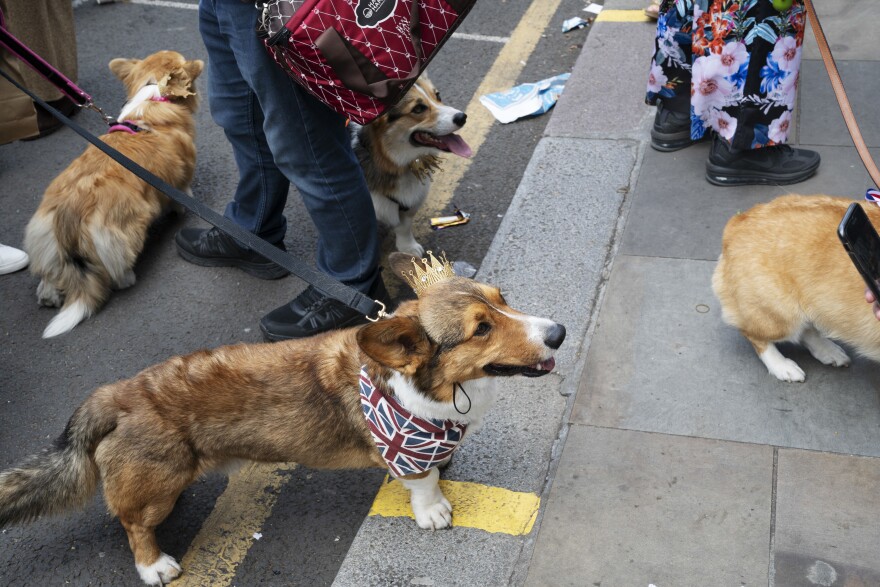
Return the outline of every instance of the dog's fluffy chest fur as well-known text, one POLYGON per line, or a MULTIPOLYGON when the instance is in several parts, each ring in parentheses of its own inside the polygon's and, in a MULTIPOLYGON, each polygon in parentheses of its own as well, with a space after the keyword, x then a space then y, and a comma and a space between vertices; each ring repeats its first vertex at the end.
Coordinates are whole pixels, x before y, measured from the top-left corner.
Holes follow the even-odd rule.
POLYGON ((416 209, 424 202, 430 188, 430 179, 421 180, 408 168, 403 174, 385 177, 385 181, 376 186, 370 186, 370 192, 372 196, 378 219, 387 225, 396 226, 399 222, 400 213, 416 209))

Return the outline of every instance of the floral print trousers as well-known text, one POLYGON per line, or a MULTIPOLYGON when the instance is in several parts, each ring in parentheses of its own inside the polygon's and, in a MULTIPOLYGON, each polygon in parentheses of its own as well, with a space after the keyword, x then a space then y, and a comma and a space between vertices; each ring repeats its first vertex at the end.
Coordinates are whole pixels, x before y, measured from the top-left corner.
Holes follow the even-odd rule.
POLYGON ((802 0, 662 0, 657 28, 655 46, 647 88, 646 103, 653 104, 662 101, 666 109, 691 113, 691 139, 698 140, 710 128, 738 149, 752 149, 784 143, 788 137, 798 82, 806 15, 802 0))

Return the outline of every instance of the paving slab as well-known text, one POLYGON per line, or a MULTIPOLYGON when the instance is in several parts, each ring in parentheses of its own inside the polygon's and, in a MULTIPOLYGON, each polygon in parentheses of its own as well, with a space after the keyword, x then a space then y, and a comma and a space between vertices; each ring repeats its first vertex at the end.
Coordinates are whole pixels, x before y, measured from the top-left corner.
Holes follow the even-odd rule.
POLYGON ((545 131, 550 136, 598 138, 641 138, 648 117, 653 118, 653 110, 646 107, 644 101, 650 58, 656 26, 648 23, 616 23, 599 21, 595 23, 563 93, 554 109, 554 114, 545 131), (621 72, 640 72, 644 75, 622 75, 621 72))
POLYGON ((875 364, 857 357, 850 368, 841 369, 822 365, 799 346, 781 345, 782 353, 799 363, 807 375, 805 384, 782 383, 769 374, 744 337, 721 321, 719 306, 709 286, 715 263, 703 261, 617 256, 572 413, 573 423, 874 456, 880 456, 880 379, 875 364))
MULTIPOLYGON (((835 97, 822 61, 806 60, 801 65, 801 84, 806 90, 801 92, 800 101, 798 139, 801 144, 848 146, 853 144, 835 97)), ((880 92, 880 61, 842 61, 837 64, 851 106, 864 140, 869 147, 880 147, 880 117, 876 116, 877 97, 880 92)), ((874 44, 875 55, 879 52, 874 44)))
MULTIPOLYGON (((865 23, 869 21, 877 6, 875 0, 824 0, 815 3, 819 19, 836 61, 851 60, 876 60, 880 59, 876 44, 876 38, 870 34, 865 34, 865 23)), ((812 29, 808 25, 805 36, 803 54, 803 59, 821 59, 812 29)))
POLYGON ((774 569, 776 587, 791 587, 808 585, 865 587, 880 584, 880 558, 877 545, 880 541, 880 503, 877 499, 877 489, 880 485, 880 459, 781 449, 778 454, 774 569))
POLYGON ((574 425, 570 431, 548 504, 526 584, 530 586, 642 586, 652 584, 662 587, 748 586, 767 585, 772 487, 773 448, 574 425))
POLYGON ((716 260, 720 252, 723 228, 732 216, 755 205, 789 193, 812 194, 821 193, 861 199, 869 185, 868 176, 853 147, 815 147, 822 157, 822 165, 818 173, 809 180, 793 186, 758 186, 720 187, 709 184, 705 178, 705 164, 709 149, 708 143, 701 143, 686 149, 671 153, 660 153, 650 148, 646 149, 620 249, 621 254, 634 255, 716 260))

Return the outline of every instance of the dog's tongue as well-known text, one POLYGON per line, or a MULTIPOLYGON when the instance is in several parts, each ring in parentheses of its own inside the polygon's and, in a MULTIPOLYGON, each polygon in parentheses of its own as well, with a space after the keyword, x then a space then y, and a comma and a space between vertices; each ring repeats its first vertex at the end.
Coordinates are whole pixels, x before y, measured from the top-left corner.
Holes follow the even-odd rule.
POLYGON ((449 149, 449 151, 455 154, 469 159, 473 154, 473 153, 469 145, 457 134, 449 134, 447 135, 435 137, 440 141, 449 149))

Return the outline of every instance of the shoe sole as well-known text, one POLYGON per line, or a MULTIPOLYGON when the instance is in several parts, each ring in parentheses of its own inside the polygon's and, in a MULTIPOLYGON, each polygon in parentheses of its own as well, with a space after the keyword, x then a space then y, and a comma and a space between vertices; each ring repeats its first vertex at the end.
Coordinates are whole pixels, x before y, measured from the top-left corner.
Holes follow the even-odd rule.
POLYGON ((706 178, 709 183, 718 186, 767 185, 788 185, 802 182, 814 175, 818 169, 819 163, 807 170, 786 174, 770 172, 762 173, 750 172, 746 173, 733 171, 707 163, 707 169, 706 178))
POLYGON ((708 137, 709 133, 705 133, 699 140, 691 140, 689 132, 686 137, 679 134, 664 134, 651 130, 651 147, 656 150, 662 152, 674 152, 691 146, 697 143, 702 142, 708 137))
POLYGON ((282 278, 288 275, 289 271, 272 262, 262 263, 255 263, 246 261, 223 258, 205 258, 197 256, 185 250, 178 246, 177 249, 181 257, 192 264, 205 267, 235 267, 256 278, 267 280, 274 280, 282 278))
POLYGON ((27 267, 29 263, 29 259, 26 257, 21 260, 9 263, 10 264, 0 266, 0 275, 10 274, 21 270, 27 267))

